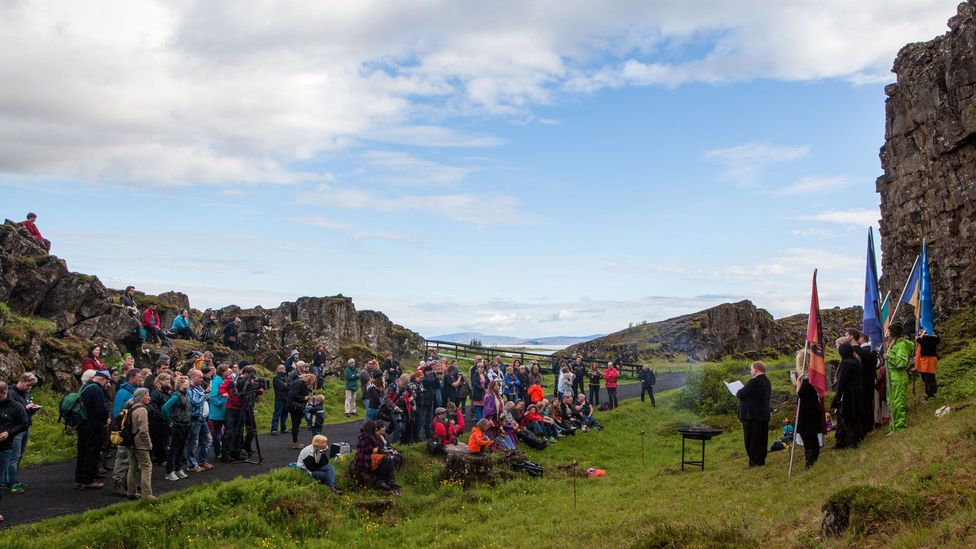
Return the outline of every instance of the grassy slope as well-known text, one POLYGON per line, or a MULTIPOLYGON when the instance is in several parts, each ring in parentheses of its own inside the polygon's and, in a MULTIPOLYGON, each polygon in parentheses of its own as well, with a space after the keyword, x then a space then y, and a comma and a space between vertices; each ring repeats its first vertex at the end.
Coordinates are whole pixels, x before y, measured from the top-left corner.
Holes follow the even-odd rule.
MULTIPOLYGON (((666 405, 652 410, 633 401, 600 418, 608 429, 566 439, 542 452, 527 451, 528 455, 546 466, 546 478, 532 480, 520 476, 494 487, 479 486, 468 489, 435 481, 441 465, 414 448, 406 448, 408 463, 399 478, 406 487, 385 512, 379 510, 389 500, 376 492, 351 490, 344 473, 339 476, 347 494, 338 498, 289 470, 169 495, 157 504, 123 504, 77 516, 56 519, 12 529, 1 543, 13 546, 220 546, 377 546, 384 543, 483 547, 510 546, 515 538, 524 546, 585 545, 652 546, 721 545, 764 546, 774 539, 785 545, 866 546, 971 546, 976 540, 974 498, 976 491, 976 405, 936 420, 931 403, 910 414, 911 429, 892 438, 874 432, 858 451, 826 451, 813 471, 798 470, 791 482, 786 479, 788 452, 771 453, 767 467, 748 470, 741 445, 741 431, 729 432, 708 443, 706 472, 679 472, 680 439, 672 432, 675 424, 698 421, 694 416, 666 405), (880 524, 885 532, 861 539, 818 540, 822 503, 839 488, 857 483, 884 485, 924 497, 938 512, 905 524, 880 524), (580 469, 599 466, 609 472, 606 478, 579 478, 576 509, 571 476, 561 467, 576 459, 580 469), (646 462, 641 461, 640 431, 646 431, 646 462)), ((660 398, 666 404, 676 397, 671 393, 660 398)))

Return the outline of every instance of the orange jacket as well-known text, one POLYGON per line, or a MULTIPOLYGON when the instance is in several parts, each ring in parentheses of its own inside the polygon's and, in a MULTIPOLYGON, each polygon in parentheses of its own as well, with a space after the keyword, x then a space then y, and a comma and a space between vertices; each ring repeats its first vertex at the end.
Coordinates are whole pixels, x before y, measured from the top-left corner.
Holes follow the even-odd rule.
POLYGON ((493 443, 485 437, 483 433, 479 428, 475 427, 472 430, 468 443, 468 450, 472 452, 481 452, 486 447, 490 446, 493 443))
POLYGON ((527 392, 531 403, 537 403, 544 399, 544 392, 542 388, 538 383, 534 385, 530 386, 527 392))

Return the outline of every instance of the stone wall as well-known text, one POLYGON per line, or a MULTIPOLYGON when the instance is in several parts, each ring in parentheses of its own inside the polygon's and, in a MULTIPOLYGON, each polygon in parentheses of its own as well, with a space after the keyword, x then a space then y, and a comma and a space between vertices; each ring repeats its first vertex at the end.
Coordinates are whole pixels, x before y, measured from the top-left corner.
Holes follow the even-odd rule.
MULTIPOLYGON (((881 198, 880 232, 883 257, 883 288, 896 296, 900 293, 924 238, 928 247, 936 321, 940 322, 976 293, 976 266, 973 262, 976 246, 976 0, 960 3, 957 15, 948 20, 949 32, 928 42, 906 45, 899 53, 894 63, 897 82, 886 87, 886 141, 880 154, 884 174, 875 183, 881 198)), ((911 314, 911 307, 902 307, 906 315, 911 314)))

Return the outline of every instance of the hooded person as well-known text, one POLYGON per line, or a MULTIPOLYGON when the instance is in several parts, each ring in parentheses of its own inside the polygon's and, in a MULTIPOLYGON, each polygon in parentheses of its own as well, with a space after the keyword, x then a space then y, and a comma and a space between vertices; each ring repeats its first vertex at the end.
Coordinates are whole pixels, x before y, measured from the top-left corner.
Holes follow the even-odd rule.
POLYGON ((853 346, 844 339, 838 346, 838 352, 841 358, 836 379, 836 392, 831 407, 836 410, 837 425, 835 437, 836 441, 835 448, 852 448, 857 446, 863 437, 860 417, 862 392, 861 387, 861 362, 857 359, 853 346))

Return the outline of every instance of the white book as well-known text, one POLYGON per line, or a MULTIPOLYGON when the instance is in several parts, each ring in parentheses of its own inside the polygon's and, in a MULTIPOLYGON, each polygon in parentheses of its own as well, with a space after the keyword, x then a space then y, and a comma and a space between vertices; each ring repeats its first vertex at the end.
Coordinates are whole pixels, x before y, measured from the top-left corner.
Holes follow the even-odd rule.
POLYGON ((737 392, 745 387, 742 382, 738 380, 731 382, 725 382, 725 384, 732 395, 732 396, 736 396, 737 392))

